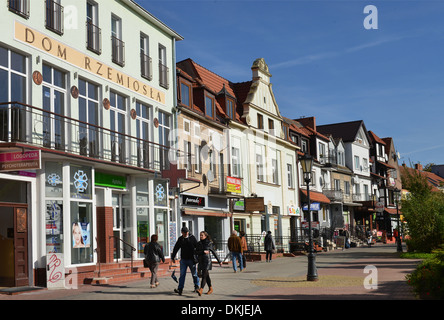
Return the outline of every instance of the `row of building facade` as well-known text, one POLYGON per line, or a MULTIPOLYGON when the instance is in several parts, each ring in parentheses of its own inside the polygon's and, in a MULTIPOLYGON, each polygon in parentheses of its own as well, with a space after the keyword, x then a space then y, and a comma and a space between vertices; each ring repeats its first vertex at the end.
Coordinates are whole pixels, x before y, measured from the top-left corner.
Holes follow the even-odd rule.
POLYGON ((44 285, 51 280, 47 270, 50 255, 56 253, 63 258, 61 265, 89 273, 97 264, 130 258, 143 259, 143 247, 155 233, 168 258, 182 226, 187 226, 194 235, 205 229, 217 243, 226 241, 232 229, 245 232, 259 242, 264 231, 272 231, 284 251, 292 251, 291 244, 303 240, 306 217, 307 195, 298 158, 309 153, 315 160, 310 188, 312 218, 319 232, 374 229, 392 233, 395 210, 394 190, 401 188, 396 149, 392 138, 379 138, 376 133, 367 130, 363 120, 317 126, 315 117, 292 119, 281 114, 272 89, 271 74, 264 59, 256 59, 251 66, 252 78, 240 83, 233 83, 192 60, 176 61, 176 42, 184 40, 181 36, 132 0, 99 1, 47 0, 41 3, 27 0, 7 0, 1 8, 3 32, 0 37, 0 251, 3 264, 0 268, 0 286, 44 285))

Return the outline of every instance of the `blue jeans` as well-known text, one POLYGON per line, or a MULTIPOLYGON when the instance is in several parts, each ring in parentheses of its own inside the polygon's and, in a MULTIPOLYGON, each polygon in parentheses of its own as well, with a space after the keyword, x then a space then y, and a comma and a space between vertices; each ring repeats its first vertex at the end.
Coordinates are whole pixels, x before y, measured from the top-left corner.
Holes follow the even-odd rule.
POLYGON ((197 275, 197 270, 196 266, 191 259, 181 259, 180 262, 180 273, 178 289, 182 289, 184 288, 185 280, 187 269, 188 268, 190 269, 193 280, 195 286, 199 286, 199 279, 197 275))
POLYGON ((239 259, 240 263, 240 268, 241 272, 243 269, 242 254, 240 252, 231 252, 232 256, 232 262, 234 271, 237 271, 237 259, 239 259))

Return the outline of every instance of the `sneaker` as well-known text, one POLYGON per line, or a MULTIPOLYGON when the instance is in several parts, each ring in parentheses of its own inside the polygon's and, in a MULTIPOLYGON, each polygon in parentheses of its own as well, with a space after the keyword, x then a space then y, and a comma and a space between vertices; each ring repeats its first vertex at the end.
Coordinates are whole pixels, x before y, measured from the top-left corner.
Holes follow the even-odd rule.
POLYGON ((178 295, 182 295, 182 289, 174 289, 174 292, 180 294, 178 295))

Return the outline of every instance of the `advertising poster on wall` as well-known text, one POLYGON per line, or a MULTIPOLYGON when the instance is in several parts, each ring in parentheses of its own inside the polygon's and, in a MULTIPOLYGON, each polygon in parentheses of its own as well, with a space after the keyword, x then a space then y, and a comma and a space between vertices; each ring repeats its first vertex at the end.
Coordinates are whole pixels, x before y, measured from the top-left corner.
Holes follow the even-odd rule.
POLYGON ((72 226, 73 244, 73 248, 89 248, 90 246, 90 223, 74 222, 72 226))

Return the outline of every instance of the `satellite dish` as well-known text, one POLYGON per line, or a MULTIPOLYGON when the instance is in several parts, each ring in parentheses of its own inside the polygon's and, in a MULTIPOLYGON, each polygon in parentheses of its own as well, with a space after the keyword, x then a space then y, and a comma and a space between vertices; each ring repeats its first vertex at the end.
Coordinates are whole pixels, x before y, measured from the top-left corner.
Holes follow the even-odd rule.
POLYGON ((212 171, 213 170, 208 170, 207 175, 206 173, 207 179, 210 183, 214 181, 214 175, 212 171))

